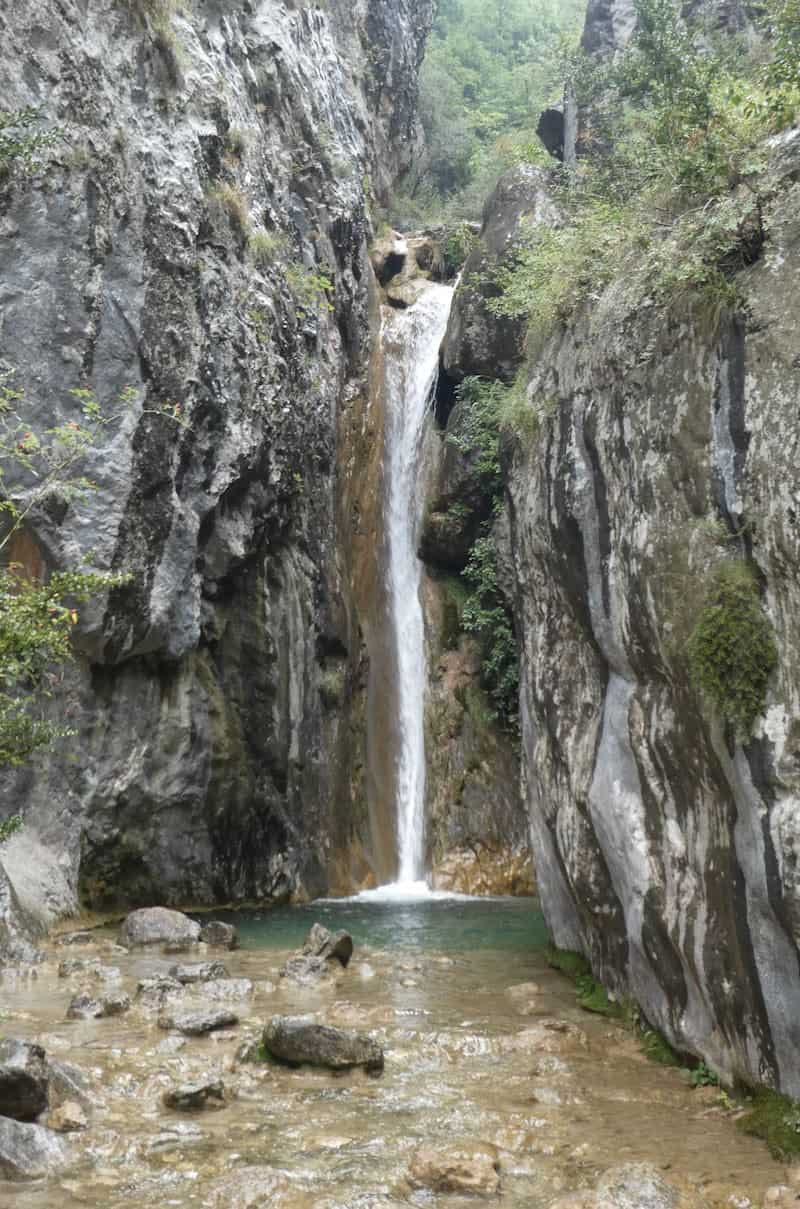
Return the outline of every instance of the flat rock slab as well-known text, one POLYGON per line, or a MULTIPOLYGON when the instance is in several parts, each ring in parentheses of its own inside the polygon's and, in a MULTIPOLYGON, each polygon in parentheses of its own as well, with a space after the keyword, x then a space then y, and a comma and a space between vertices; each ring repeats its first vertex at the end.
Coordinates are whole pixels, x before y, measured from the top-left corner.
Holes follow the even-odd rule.
POLYGON ((199 940, 201 929, 199 924, 180 912, 165 908, 157 907, 140 909, 129 914, 123 923, 119 938, 121 944, 128 948, 143 947, 153 945, 164 945, 173 948, 188 948, 199 940))
POLYGON ((24 1122, 34 1121, 48 1106, 49 1073, 44 1049, 40 1045, 8 1039, 0 1043, 0 1115, 24 1122))
POLYGON ((190 984, 228 978, 229 974, 225 965, 220 961, 207 962, 175 965, 170 968, 169 973, 170 978, 182 984, 190 984))
POLYGON ((166 1107, 181 1111, 197 1111, 209 1106, 223 1106, 225 1102, 225 1094, 223 1082, 219 1080, 189 1082, 175 1086, 164 1093, 163 1100, 166 1107))
POLYGON ((481 1143, 464 1142, 442 1147, 420 1147, 412 1157, 408 1175, 411 1187, 420 1187, 443 1193, 466 1193, 474 1195, 495 1196, 499 1190, 500 1180, 497 1148, 481 1143))
POLYGON ((13 1181, 31 1180, 51 1175, 64 1166, 67 1160, 67 1151, 65 1145, 55 1133, 39 1125, 24 1123, 0 1116, 0 1176, 13 1181))
POLYGON ((130 997, 124 993, 111 994, 95 998, 88 994, 82 993, 75 996, 70 1003, 67 1010, 67 1018, 85 1020, 119 1016, 127 1011, 131 1005, 130 997))
POLYGON ((183 995, 185 989, 183 984, 175 978, 162 975, 140 980, 137 986, 136 999, 144 1005, 150 1007, 162 1007, 169 998, 183 995))
POLYGON ((240 1019, 234 1012, 222 1009, 214 1010, 161 1015, 157 1021, 160 1028, 170 1030, 176 1030, 188 1036, 201 1036, 216 1030, 237 1025, 240 1019))
POLYGON ((315 1023, 301 1017, 273 1017, 264 1029, 262 1041, 267 1052, 278 1061, 295 1066, 306 1064, 338 1070, 360 1067, 371 1073, 380 1073, 384 1066, 384 1055, 382 1047, 366 1034, 315 1023))

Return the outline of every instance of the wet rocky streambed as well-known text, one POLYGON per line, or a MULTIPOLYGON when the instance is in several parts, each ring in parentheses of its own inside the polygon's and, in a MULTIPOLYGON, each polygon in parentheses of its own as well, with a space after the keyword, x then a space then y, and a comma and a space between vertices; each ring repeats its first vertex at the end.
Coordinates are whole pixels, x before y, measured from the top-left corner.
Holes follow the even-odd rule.
POLYGON ((22 1181, 0 1180, 0 1205, 23 1209, 147 1206, 217 1206, 232 1209, 397 1209, 401 1206, 460 1208, 485 1201, 510 1209, 702 1209, 800 1205, 793 1175, 771 1159, 764 1144, 737 1131, 731 1109, 713 1088, 692 1089, 684 1073, 651 1063, 625 1028, 579 1009, 570 982, 546 966, 543 924, 530 900, 434 900, 417 904, 342 902, 236 916, 242 948, 194 944, 190 951, 164 952, 161 945, 121 948, 118 926, 47 947, 44 964, 2 980, 2 1036, 40 1044, 54 1066, 49 1107, 38 1123, 55 1127, 51 1174, 22 1181), (264 1027, 275 1017, 297 1017, 362 1034, 357 1067, 347 1070, 279 1065, 263 1044, 264 1027), (321 955, 295 959, 292 978, 280 973, 316 922, 351 934, 356 945, 346 967, 320 943, 321 955), (68 1018, 90 1014, 102 1000, 112 1016, 68 1018), (192 1036, 212 1020, 218 1027, 192 1036), (382 1063, 362 1058, 382 1052, 382 1063))

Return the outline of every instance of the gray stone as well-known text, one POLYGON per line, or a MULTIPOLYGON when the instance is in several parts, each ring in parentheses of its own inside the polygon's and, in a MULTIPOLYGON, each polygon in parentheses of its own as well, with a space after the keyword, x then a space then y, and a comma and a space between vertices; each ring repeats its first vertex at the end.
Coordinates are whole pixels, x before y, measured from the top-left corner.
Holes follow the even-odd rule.
POLYGON ((22 1123, 0 1115, 0 1176, 11 1181, 25 1181, 52 1175, 65 1165, 68 1157, 64 1143, 50 1130, 38 1125, 22 1123))
POLYGON ((199 939, 210 946, 232 950, 238 948, 239 944, 237 929, 233 926, 217 920, 212 920, 202 925, 199 939))
POLYGON ((170 981, 174 980, 181 984, 185 985, 209 981, 213 979, 228 979, 228 971, 224 964, 219 961, 206 962, 172 966, 169 971, 170 981))
POLYGON ((137 986, 136 999, 144 1005, 151 1007, 161 1007, 174 996, 181 996, 184 992, 184 983, 171 976, 158 975, 140 980, 137 986))
POLYGON ((331 966, 325 958, 319 957, 297 955, 288 959, 280 971, 280 977, 299 986, 313 986, 332 982, 333 978, 331 966))
POLYGON ((342 930, 333 933, 318 923, 314 923, 304 943, 303 954, 307 956, 320 957, 327 961, 337 960, 343 967, 347 966, 352 955, 354 946, 352 938, 347 932, 342 930))
POLYGON ((48 1107, 48 1091, 49 1075, 44 1048, 38 1045, 9 1039, 0 1041, 0 1115, 22 1121, 33 1121, 48 1107))
POLYGON ((120 933, 120 943, 127 948, 145 947, 153 945, 174 946, 189 948, 200 938, 200 925, 182 913, 162 907, 140 909, 129 914, 124 921, 120 933))
POLYGON ((679 1191, 667 1182, 657 1169, 645 1163, 629 1163, 613 1169, 605 1173, 599 1182, 596 1193, 596 1209, 675 1209, 681 1199, 679 1191))
POLYGON ((238 1017, 233 1011, 222 1009, 209 1009, 204 1011, 186 1012, 161 1015, 158 1020, 159 1027, 168 1030, 176 1030, 188 1036, 201 1036, 216 1030, 237 1025, 239 1021, 238 1017))
POLYGON ((67 1102, 77 1102, 86 1111, 91 1111, 93 1107, 93 1099, 88 1080, 84 1072, 73 1065, 49 1058, 47 1063, 49 1080, 49 1089, 51 1105, 58 1106, 67 1102))
POLYGON ((211 1106, 219 1107, 225 1104, 225 1091, 223 1082, 219 1080, 201 1081, 182 1083, 166 1091, 163 1096, 163 1101, 166 1107, 181 1111, 195 1111, 211 1106))
POLYGON ((67 1018, 80 1020, 95 1019, 119 1016, 129 1010, 131 1003, 130 997, 124 993, 120 992, 94 997, 90 994, 83 992, 73 998, 67 1008, 67 1018))
POLYGON ((187 1148, 195 1149, 207 1145, 206 1135, 194 1123, 177 1121, 163 1129, 147 1143, 146 1151, 148 1155, 158 1155, 177 1151, 181 1152, 187 1148))
POLYGON ((263 1046, 277 1060, 289 1065, 313 1065, 338 1070, 360 1067, 371 1073, 380 1073, 384 1066, 384 1055, 381 1045, 365 1034, 315 1023, 301 1017, 285 1017, 275 1016, 265 1026, 262 1038, 263 1046))

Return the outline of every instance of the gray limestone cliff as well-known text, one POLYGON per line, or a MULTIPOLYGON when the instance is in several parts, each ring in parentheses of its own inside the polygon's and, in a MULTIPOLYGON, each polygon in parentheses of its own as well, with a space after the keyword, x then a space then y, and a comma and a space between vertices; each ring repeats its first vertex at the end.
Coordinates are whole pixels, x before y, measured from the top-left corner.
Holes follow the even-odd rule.
POLYGON ((85 469, 98 487, 81 506, 58 500, 35 513, 15 558, 129 572, 132 579, 84 614, 78 640, 79 657, 53 703, 77 735, 2 782, 3 814, 23 812, 26 828, 3 848, 3 861, 22 903, 46 920, 82 902, 91 907, 301 896, 363 879, 363 653, 352 585, 350 443, 363 426, 375 289, 367 255, 369 197, 383 198, 409 165, 416 146, 416 76, 432 14, 431 0, 332 0, 325 6, 269 0, 197 0, 184 6, 140 0, 20 0, 0 12, 0 82, 4 108, 39 107, 42 127, 59 135, 32 176, 0 182, 0 361, 25 393, 24 413, 39 430, 80 414, 72 389, 88 387, 116 421, 85 469), (116 407, 124 388, 134 388, 135 403, 116 407))

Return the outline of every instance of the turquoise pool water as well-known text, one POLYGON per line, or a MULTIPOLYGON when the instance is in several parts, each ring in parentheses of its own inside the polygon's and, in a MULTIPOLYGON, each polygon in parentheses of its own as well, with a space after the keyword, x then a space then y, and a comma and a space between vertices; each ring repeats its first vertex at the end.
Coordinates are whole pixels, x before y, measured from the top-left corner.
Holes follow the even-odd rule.
POLYGON ((433 898, 413 901, 319 900, 309 905, 229 912, 218 916, 236 924, 243 949, 286 949, 300 946, 312 924, 318 921, 332 930, 343 928, 352 934, 356 945, 367 945, 382 949, 423 950, 443 952, 461 952, 477 949, 524 951, 544 947, 549 939, 544 919, 534 898, 467 899, 463 898, 433 898))

